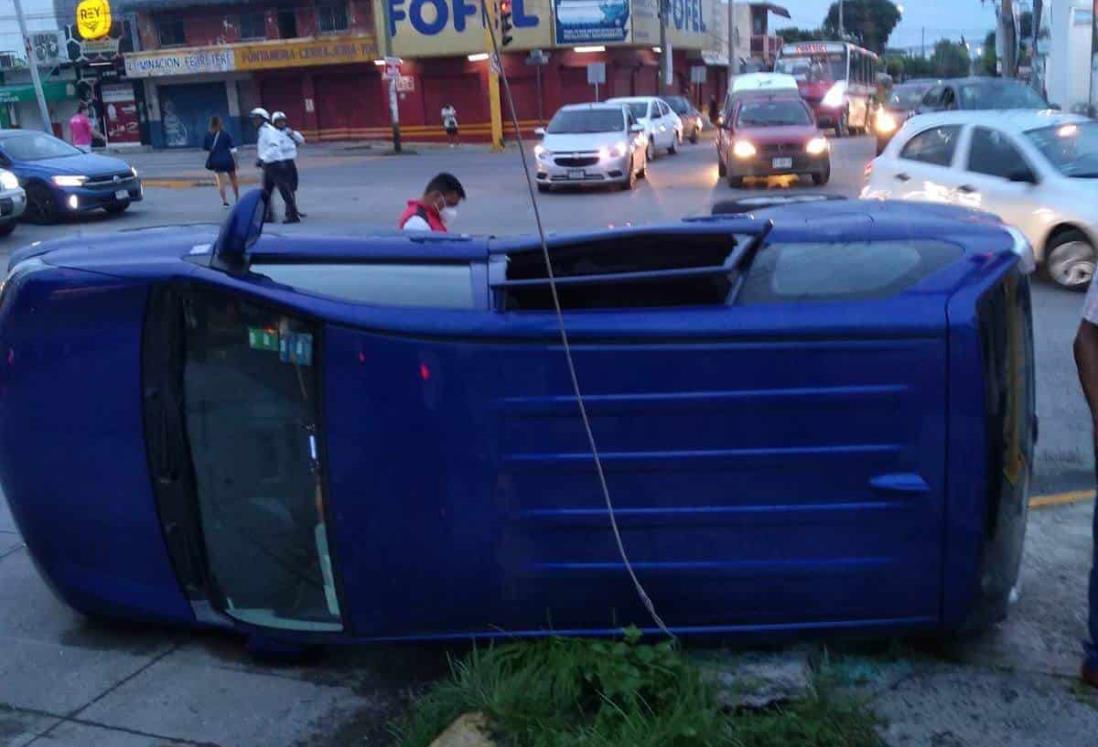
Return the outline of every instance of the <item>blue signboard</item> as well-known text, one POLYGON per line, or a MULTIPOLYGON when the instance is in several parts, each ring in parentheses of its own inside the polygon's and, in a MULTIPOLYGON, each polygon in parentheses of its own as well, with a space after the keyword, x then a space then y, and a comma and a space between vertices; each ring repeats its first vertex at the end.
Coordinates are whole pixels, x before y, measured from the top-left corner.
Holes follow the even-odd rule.
POLYGON ((628 40, 630 28, 630 0, 553 0, 556 20, 556 44, 580 44, 610 42, 623 42, 628 40))

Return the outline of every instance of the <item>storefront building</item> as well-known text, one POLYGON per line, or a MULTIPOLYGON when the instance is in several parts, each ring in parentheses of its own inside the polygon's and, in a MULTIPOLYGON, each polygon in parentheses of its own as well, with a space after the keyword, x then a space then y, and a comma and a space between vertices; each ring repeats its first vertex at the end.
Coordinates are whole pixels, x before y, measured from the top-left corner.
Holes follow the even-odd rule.
MULTIPOLYGON (((456 108, 463 138, 482 141, 489 138, 488 65, 478 0, 320 0, 292 5, 214 3, 183 0, 131 0, 123 6, 136 14, 141 51, 125 54, 125 77, 140 82, 148 110, 150 142, 157 147, 194 147, 200 145, 212 114, 220 115, 239 142, 255 140, 246 114, 254 105, 286 112, 292 124, 312 140, 383 139, 390 135, 388 83, 383 77, 384 2, 388 4, 392 53, 403 60, 397 87, 402 134, 409 140, 442 139, 440 110, 448 103, 456 108)), ((513 38, 502 59, 523 131, 533 130, 563 104, 595 100, 596 88, 588 82, 590 64, 603 63, 605 74, 597 97, 653 94, 658 90, 659 30, 654 0, 512 0, 513 38)), ((691 68, 705 68, 702 52, 713 45, 717 0, 671 0, 668 36, 673 52, 675 78, 668 91, 690 92, 702 102, 719 83, 691 83, 691 68)), ((504 116, 505 133, 512 129, 504 116)))

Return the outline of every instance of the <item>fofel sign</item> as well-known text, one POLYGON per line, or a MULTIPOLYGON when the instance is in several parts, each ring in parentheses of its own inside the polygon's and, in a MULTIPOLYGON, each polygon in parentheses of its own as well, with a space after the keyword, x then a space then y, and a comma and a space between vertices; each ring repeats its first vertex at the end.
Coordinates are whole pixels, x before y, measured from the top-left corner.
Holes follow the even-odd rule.
POLYGON ((100 39, 108 35, 112 23, 111 10, 108 0, 81 0, 76 9, 76 18, 77 28, 81 36, 85 39, 100 39))

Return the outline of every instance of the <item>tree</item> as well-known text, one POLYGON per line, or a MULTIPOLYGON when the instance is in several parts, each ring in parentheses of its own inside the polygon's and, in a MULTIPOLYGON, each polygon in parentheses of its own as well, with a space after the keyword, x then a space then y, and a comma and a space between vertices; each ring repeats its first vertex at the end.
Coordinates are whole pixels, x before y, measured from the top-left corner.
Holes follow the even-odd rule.
POLYGON ((960 77, 968 75, 970 71, 970 59, 967 48, 962 44, 943 39, 936 43, 931 60, 936 77, 960 77))
MULTIPOLYGON (((900 11, 891 0, 844 0, 843 26, 846 34, 855 38, 865 47, 878 53, 883 52, 891 33, 901 18, 900 11)), ((823 29, 830 34, 838 35, 838 2, 833 2, 823 23, 823 29)))
POLYGON ((996 35, 994 31, 990 31, 984 39, 982 55, 980 62, 980 70, 984 75, 993 76, 997 76, 997 56, 995 44, 996 40, 996 35))
POLYGON ((803 29, 792 27, 776 30, 774 33, 782 38, 785 43, 793 43, 809 41, 829 40, 835 38, 823 29, 803 29))

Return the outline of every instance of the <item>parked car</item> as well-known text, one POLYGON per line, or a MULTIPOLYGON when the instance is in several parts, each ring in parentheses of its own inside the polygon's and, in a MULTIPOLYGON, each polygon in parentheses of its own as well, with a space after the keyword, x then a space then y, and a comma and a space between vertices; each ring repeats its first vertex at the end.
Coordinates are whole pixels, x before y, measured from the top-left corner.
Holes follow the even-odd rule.
POLYGON ((121 214, 133 203, 143 199, 143 190, 137 171, 120 159, 96 154, 88 154, 51 135, 31 130, 0 130, 0 166, 15 173, 26 192, 27 204, 25 218, 37 223, 51 223, 65 216, 102 209, 111 214, 121 214))
POLYGON ((678 145, 682 142, 683 124, 676 114, 660 98, 652 96, 611 98, 606 102, 627 106, 635 120, 644 126, 648 141, 648 160, 654 160, 658 149, 665 149, 670 154, 677 153, 678 145))
POLYGON ((1093 208, 1098 200, 1098 124, 1081 116, 1048 111, 1009 111, 989 117, 979 112, 951 112, 918 117, 908 122, 882 155, 872 162, 867 183, 862 192, 863 197, 941 202, 990 211, 1022 231, 1034 248, 1036 259, 1045 275, 1062 287, 1082 291, 1089 285, 1098 257, 1098 219, 1093 208))
POLYGON ((649 151, 645 127, 634 119, 628 107, 618 103, 568 105, 561 108, 553 117, 547 127, 536 131, 543 140, 535 147, 536 179, 539 191, 548 191, 555 185, 579 185, 618 184, 624 189, 633 189, 637 179, 645 177, 649 151))
POLYGON ((684 96, 665 96, 661 99, 666 103, 679 119, 682 124, 682 129, 680 136, 693 144, 697 143, 704 128, 704 118, 700 111, 684 96))
POLYGON ((18 178, 10 171, 0 168, 0 238, 10 235, 15 228, 17 222, 24 212, 26 205, 25 191, 20 187, 18 178))
POLYGON ((830 178, 830 145, 817 126, 811 110, 797 92, 779 92, 742 97, 735 101, 718 133, 717 143, 718 175, 727 178, 730 187, 741 187, 745 178, 793 174, 810 176, 817 185, 826 184, 830 178))
MULTIPOLYGON (((606 633, 650 620, 623 569, 578 417, 538 237, 262 235, 264 196, 256 190, 243 197, 217 236, 203 227, 141 230, 44 242, 14 253, 0 308, 0 482, 37 570, 66 602, 90 616, 232 629, 253 637, 311 643, 606 633)), ((613 472, 611 488, 624 543, 662 617, 674 632, 744 634, 813 630, 945 631, 1002 618, 1018 573, 1033 458, 1034 414, 1030 298, 1015 236, 992 217, 940 206, 828 201, 645 227, 548 237, 560 299, 602 457, 613 472)))
POLYGON ((933 87, 942 82, 930 79, 913 79, 893 86, 883 104, 877 108, 873 120, 873 130, 876 140, 876 154, 879 155, 899 129, 915 112, 920 105, 926 93, 933 87))
POLYGON ((926 113, 955 110, 1050 109, 1049 103, 1029 85, 1015 79, 974 76, 943 81, 927 90, 915 113, 926 113))

